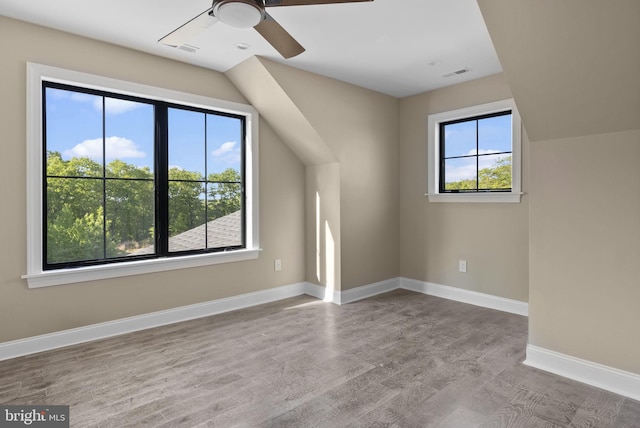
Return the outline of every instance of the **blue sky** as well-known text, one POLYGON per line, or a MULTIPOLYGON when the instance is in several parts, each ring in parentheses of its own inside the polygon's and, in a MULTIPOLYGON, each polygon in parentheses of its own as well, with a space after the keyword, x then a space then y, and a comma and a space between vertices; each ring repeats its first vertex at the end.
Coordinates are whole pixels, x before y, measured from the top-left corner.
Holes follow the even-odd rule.
MULTIPOLYGON (((169 110, 169 165, 191 171, 198 171, 204 174, 205 157, 207 162, 207 173, 220 172, 227 168, 240 170, 241 148, 241 123, 239 119, 174 109, 169 110), (205 121, 207 144, 205 148, 205 121)), ((102 163, 102 97, 51 88, 47 88, 47 150, 60 152, 65 160, 74 157, 88 157, 102 163)), ((116 159, 153 170, 153 141, 154 135, 153 106, 146 104, 108 98, 105 103, 106 141, 106 162, 116 159)))
MULTIPOLYGON (((500 159, 510 155, 492 155, 492 153, 508 152, 512 151, 511 140, 511 115, 505 115, 482 119, 478 123, 478 145, 476 149, 476 121, 471 121, 445 125, 445 136, 446 144, 445 157, 450 157, 480 154, 485 156, 479 157, 479 169, 490 167, 500 159)), ((476 157, 446 160, 445 173, 445 182, 453 182, 476 177, 476 157)))

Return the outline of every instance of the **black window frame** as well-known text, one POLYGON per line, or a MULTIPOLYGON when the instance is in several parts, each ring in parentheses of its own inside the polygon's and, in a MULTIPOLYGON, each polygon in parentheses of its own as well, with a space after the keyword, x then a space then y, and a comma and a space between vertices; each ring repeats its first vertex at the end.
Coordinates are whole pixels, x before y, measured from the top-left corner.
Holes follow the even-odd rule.
POLYGON ((511 116, 513 124, 513 111, 509 109, 507 110, 483 114, 453 120, 438 122, 438 129, 439 155, 438 181, 439 193, 444 194, 467 193, 508 193, 513 191, 513 175, 510 188, 492 189, 481 189, 479 185, 479 161, 481 157, 505 154, 513 155, 513 138, 511 138, 511 151, 503 152, 495 152, 484 154, 479 154, 479 141, 478 124, 480 120, 494 117, 505 116, 511 116), (476 153, 471 155, 463 155, 446 157, 446 134, 445 129, 447 125, 469 122, 476 121, 476 153), (475 158, 476 162, 476 189, 446 189, 446 183, 445 179, 446 173, 446 160, 453 159, 466 159, 475 158))
MULTIPOLYGON (((42 214, 42 270, 45 271, 148 260, 179 257, 190 255, 216 253, 247 249, 247 182, 247 137, 248 133, 246 116, 218 110, 126 94, 43 79, 41 96, 42 102, 42 214), (107 258, 106 253, 102 259, 85 260, 51 263, 47 261, 48 232, 47 215, 47 144, 46 88, 52 88, 152 105, 154 109, 154 211, 155 219, 154 254, 134 255, 107 258), (169 169, 168 112, 170 108, 228 117, 241 120, 241 145, 240 182, 232 182, 240 185, 241 220, 240 224, 241 244, 232 246, 206 248, 207 235, 205 232, 205 248, 191 250, 169 251, 169 180, 169 169)), ((67 177, 78 179, 122 180, 122 178, 107 177, 105 167, 107 161, 103 158, 103 173, 101 178, 67 177)), ((208 181, 206 169, 203 180, 197 180, 205 185, 209 183, 230 183, 218 181, 208 181)), ((103 107, 103 137, 105 125, 105 112, 103 107)), ((209 221, 205 213, 205 228, 209 221)), ((103 189, 103 202, 107 192, 103 189)), ((106 219, 106 208, 103 215, 106 219)), ((104 226, 106 234, 106 221, 104 226)))

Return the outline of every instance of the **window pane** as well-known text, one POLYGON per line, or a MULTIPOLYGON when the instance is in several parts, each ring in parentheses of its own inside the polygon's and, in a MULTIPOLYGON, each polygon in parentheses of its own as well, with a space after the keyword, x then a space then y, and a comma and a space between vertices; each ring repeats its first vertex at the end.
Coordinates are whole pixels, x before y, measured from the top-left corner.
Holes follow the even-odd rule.
POLYGON ((239 175, 233 170, 229 169, 223 173, 210 175, 210 181, 216 178, 218 182, 208 183, 208 215, 209 219, 222 217, 237 211, 241 209, 241 184, 239 180, 239 175))
POLYGON ((445 176, 444 189, 447 190, 477 190, 477 180, 476 157, 472 157, 470 158, 462 158, 445 160, 444 169, 445 176))
POLYGON ((186 171, 197 173, 199 180, 203 180, 206 175, 205 164, 206 155, 205 134, 205 114, 183 109, 170 108, 168 111, 168 134, 169 144, 168 157, 170 169, 180 169, 186 171))
MULTIPOLYGON (((103 153, 102 148, 102 97, 82 93, 47 87, 45 91, 46 100, 45 105, 46 122, 45 135, 47 153, 53 153, 55 159, 60 159, 66 162, 75 160, 77 161, 67 165, 68 168, 62 170, 55 168, 56 172, 70 176, 102 176, 103 153)), ((49 164, 47 170, 49 175, 49 164)))
POLYGON ((106 207, 107 229, 107 257, 117 257, 141 253, 136 251, 145 247, 145 254, 152 254, 154 249, 154 188, 153 181, 123 180, 106 180, 106 207))
POLYGON ((46 183, 47 217, 46 260, 48 264, 100 259, 104 257, 104 224, 102 200, 102 181, 97 179, 75 178, 47 178, 46 183))
POLYGON ((207 248, 224 248, 238 246, 242 245, 242 219, 241 212, 240 210, 228 215, 211 221, 207 224, 208 228, 207 232, 208 236, 207 248))
POLYGON ((208 237, 207 248, 221 248, 242 245, 242 221, 241 198, 241 187, 240 183, 208 183, 208 195, 209 195, 208 208, 209 218, 213 220, 208 223, 208 237))
MULTIPOLYGON (((149 173, 153 173, 154 159, 154 110, 152 105, 113 98, 105 98, 105 154, 107 165, 117 162, 124 163, 132 168, 138 168, 149 173)), ((108 171, 106 176, 110 176, 108 171)))
POLYGON ((102 165, 87 157, 76 157, 66 160, 62 156, 60 152, 52 151, 47 152, 46 167, 46 175, 52 177, 101 177, 103 169, 102 165))
POLYGON ((444 125, 444 142, 445 140, 444 155, 446 158, 459 156, 472 155, 476 153, 476 120, 468 121, 444 125))
POLYGON ((482 119, 478 121, 478 139, 479 153, 484 154, 502 152, 512 152, 512 141, 511 114, 482 119))
POLYGON ((169 251, 173 252, 206 248, 206 233, 204 224, 206 221, 206 196, 204 192, 204 185, 199 182, 185 181, 181 182, 173 181, 169 183, 169 251))
POLYGON ((229 169, 233 169, 239 174, 241 170, 242 144, 242 130, 243 122, 238 118, 209 114, 207 114, 207 171, 209 174, 214 173, 220 173, 229 169))
POLYGON ((488 155, 479 157, 479 189, 502 190, 507 190, 512 188, 512 165, 511 161, 512 157, 509 155, 488 155))

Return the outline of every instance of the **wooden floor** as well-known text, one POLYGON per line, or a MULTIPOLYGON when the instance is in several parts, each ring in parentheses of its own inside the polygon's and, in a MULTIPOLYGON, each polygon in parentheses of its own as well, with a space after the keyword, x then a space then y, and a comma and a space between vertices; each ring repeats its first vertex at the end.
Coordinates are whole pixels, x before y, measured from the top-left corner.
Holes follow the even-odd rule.
POLYGON ((184 427, 432 427, 640 427, 640 406, 639 402, 522 365, 527 337, 527 319, 519 316, 400 290, 340 307, 303 296, 266 305, 16 359, 0 362, 0 404, 69 404, 72 427, 138 427, 149 426, 184 427))

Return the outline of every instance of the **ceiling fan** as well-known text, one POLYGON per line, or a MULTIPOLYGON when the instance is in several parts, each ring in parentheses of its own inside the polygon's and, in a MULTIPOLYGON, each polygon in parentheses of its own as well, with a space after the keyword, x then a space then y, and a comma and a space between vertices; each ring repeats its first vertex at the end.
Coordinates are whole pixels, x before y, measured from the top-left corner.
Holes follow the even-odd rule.
POLYGON ((212 6, 186 23, 161 38, 159 42, 169 46, 176 47, 181 46, 201 32, 218 21, 237 28, 248 28, 252 27, 285 58, 290 58, 302 53, 306 50, 281 26, 266 11, 266 7, 293 6, 363 2, 374 0, 213 0, 212 6))

